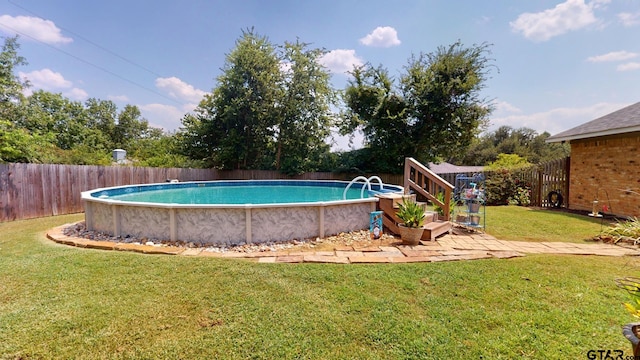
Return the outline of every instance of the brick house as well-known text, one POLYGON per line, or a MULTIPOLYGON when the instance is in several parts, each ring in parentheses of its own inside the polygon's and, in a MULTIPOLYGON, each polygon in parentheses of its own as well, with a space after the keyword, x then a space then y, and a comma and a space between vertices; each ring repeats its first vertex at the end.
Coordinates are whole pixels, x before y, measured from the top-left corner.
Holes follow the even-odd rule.
POLYGON ((569 196, 565 201, 569 209, 582 210, 593 210, 594 200, 598 200, 597 211, 623 216, 640 216, 640 102, 634 104, 576 127, 549 137, 546 142, 569 142, 571 149, 569 184, 569 196))

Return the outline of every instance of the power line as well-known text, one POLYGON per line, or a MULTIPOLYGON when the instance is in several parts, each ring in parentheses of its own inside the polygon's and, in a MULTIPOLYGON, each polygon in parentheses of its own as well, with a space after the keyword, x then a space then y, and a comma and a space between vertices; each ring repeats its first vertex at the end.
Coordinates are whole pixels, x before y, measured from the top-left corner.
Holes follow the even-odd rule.
MULTIPOLYGON (((124 57, 117 53, 83 36, 68 29, 63 27, 56 24, 57 27, 73 35, 106 52, 124 61, 145 71, 155 76, 159 77, 163 77, 163 76, 152 70, 129 59, 124 57)), ((11 0, 6 0, 11 4, 39 18, 45 19, 44 17, 16 3, 11 0)))
MULTIPOLYGON (((122 80, 149 92, 180 105, 184 104, 155 90, 147 87, 139 83, 129 79, 114 72, 77 56, 38 39, 32 36, 0 22, 0 26, 8 29, 16 33, 29 38, 37 42, 47 46, 70 57, 122 80)), ((162 77, 162 76, 154 72, 132 62, 114 53, 117 56, 134 65, 140 67, 157 76, 162 77)), ((111 51, 96 44, 93 44, 110 53, 111 51)), ((11 0, 7 0, 11 3, 15 5, 11 0)))

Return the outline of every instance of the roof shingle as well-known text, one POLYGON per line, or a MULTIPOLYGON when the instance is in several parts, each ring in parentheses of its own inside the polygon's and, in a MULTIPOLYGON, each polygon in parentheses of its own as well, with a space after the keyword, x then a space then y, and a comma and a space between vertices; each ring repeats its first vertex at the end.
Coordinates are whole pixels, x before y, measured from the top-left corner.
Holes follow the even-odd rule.
POLYGON ((591 121, 552 136, 546 139, 547 142, 559 142, 594 137, 619 134, 624 133, 640 131, 640 102, 638 102, 606 115, 591 121))

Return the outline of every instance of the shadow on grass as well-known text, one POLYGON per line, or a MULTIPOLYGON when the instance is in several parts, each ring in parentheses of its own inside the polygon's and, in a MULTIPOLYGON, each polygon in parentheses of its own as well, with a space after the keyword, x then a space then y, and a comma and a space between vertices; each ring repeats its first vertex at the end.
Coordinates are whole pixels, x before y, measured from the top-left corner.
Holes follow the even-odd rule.
POLYGON ((594 217, 589 215, 590 211, 571 210, 564 208, 529 208, 532 212, 536 213, 547 214, 552 214, 559 217, 565 217, 579 221, 594 222, 599 224, 602 223, 606 225, 612 224, 619 220, 623 220, 611 215, 606 214, 601 217, 594 217))

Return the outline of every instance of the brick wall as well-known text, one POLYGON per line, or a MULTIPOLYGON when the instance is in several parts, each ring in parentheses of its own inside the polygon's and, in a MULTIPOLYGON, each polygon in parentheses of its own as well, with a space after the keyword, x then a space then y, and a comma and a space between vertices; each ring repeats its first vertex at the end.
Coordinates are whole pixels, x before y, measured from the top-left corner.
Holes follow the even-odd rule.
POLYGON ((610 206, 609 212, 621 216, 640 216, 640 131, 623 135, 616 135, 587 139, 571 141, 570 188, 568 205, 570 209, 585 210, 592 210, 594 199, 598 198, 598 211, 603 211, 602 205, 610 206))

